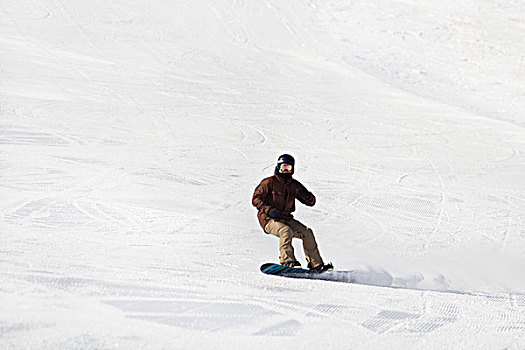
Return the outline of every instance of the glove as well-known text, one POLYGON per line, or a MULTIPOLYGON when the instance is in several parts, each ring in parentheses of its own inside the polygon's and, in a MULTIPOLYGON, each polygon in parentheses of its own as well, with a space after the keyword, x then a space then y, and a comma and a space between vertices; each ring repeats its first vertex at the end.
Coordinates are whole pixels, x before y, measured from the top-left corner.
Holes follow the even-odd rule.
POLYGON ((295 192, 297 198, 301 199, 306 202, 310 199, 310 193, 303 187, 298 187, 295 192))
POLYGON ((277 221, 281 219, 282 217, 282 212, 279 210, 275 208, 272 208, 268 213, 269 217, 277 221))

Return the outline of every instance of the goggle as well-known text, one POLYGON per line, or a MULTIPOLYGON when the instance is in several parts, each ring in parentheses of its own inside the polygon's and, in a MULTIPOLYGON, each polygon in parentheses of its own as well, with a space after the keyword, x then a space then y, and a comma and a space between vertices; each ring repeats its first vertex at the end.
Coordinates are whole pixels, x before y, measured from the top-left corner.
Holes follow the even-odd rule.
POLYGON ((279 170, 282 173, 291 173, 293 169, 293 166, 289 164, 281 164, 279 170))

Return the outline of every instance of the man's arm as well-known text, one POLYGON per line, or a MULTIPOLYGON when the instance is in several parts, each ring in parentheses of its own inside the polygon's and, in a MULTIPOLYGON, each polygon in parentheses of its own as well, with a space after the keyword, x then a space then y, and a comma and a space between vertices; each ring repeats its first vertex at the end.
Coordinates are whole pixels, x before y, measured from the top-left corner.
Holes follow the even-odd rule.
POLYGON ((268 181, 263 180, 256 188, 252 197, 252 205, 256 207, 259 211, 261 211, 266 214, 269 214, 269 212, 272 207, 265 202, 266 199, 269 193, 269 186, 268 181))
POLYGON ((295 197, 302 203, 308 206, 314 206, 316 202, 316 197, 310 192, 300 183, 297 180, 297 186, 295 192, 295 197))

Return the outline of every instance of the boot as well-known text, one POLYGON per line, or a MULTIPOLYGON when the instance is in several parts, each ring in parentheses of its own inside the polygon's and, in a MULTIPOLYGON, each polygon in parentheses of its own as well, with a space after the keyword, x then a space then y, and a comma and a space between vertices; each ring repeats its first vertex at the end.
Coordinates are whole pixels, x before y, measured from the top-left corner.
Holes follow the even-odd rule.
POLYGON ((288 267, 299 268, 301 268, 301 264, 297 261, 289 261, 281 263, 281 265, 288 267))
POLYGON ((331 270, 333 270, 333 265, 332 263, 324 264, 320 264, 314 267, 313 268, 310 262, 308 265, 308 267, 311 272, 317 272, 319 273, 331 270))

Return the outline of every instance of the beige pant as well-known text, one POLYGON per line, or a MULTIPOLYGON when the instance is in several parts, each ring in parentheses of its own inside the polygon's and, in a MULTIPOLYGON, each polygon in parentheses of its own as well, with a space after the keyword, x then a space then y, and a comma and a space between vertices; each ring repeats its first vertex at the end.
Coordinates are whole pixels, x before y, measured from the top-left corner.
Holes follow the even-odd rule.
POLYGON ((324 263, 319 253, 318 247, 312 230, 295 219, 279 221, 270 220, 265 227, 266 233, 271 234, 280 238, 280 262, 282 263, 296 260, 292 243, 292 238, 302 238, 305 255, 308 262, 314 267, 324 263))

